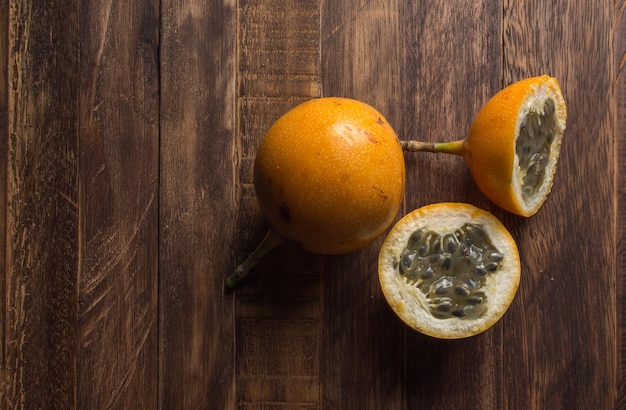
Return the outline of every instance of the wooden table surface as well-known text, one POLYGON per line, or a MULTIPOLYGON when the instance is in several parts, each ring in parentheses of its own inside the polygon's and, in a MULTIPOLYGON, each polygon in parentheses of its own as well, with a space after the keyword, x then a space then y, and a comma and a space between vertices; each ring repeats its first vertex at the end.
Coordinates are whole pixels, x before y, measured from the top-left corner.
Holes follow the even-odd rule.
POLYGON ((203 1, 13 0, 0 3, 0 289, 0 408, 117 409, 626 409, 626 90, 626 1, 457 0, 453 1, 397 0, 207 0, 203 1), (523 271, 519 292, 505 317, 486 333, 460 341, 440 341, 415 333, 398 320, 384 300, 377 280, 376 261, 382 238, 358 252, 341 256, 313 256, 287 244, 268 255, 242 289, 226 293, 222 282, 259 242, 267 228, 254 197, 251 167, 259 141, 271 123, 295 104, 319 96, 346 96, 366 101, 384 114, 402 139, 450 141, 464 136, 478 110, 493 94, 514 81, 545 73, 558 78, 568 105, 568 122, 552 194, 537 215, 525 219, 500 210, 480 193, 461 158, 429 153, 406 154, 407 189, 400 215, 432 202, 465 201, 491 211, 507 226, 519 244, 523 271))

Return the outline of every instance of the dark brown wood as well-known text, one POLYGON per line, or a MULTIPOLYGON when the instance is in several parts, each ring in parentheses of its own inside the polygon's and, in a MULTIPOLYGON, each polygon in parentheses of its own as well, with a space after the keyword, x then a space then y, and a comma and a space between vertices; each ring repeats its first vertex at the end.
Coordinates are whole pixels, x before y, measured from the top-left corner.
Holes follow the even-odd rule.
POLYGON ((615 294, 607 289, 615 289, 616 265, 603 262, 615 260, 615 232, 616 210, 613 206, 614 184, 614 143, 612 134, 614 110, 611 47, 612 6, 608 4, 580 4, 575 10, 561 5, 544 6, 533 21, 518 18, 533 12, 518 2, 505 2, 504 37, 505 82, 542 73, 549 73, 560 80, 568 106, 567 138, 563 143, 560 166, 550 200, 535 218, 519 222, 507 217, 518 241, 523 260, 524 278, 520 286, 519 300, 510 313, 511 325, 522 322, 522 326, 511 326, 505 343, 513 348, 505 349, 503 360, 507 367, 510 380, 506 398, 507 407, 520 404, 520 398, 528 389, 528 383, 533 382, 532 393, 524 398, 525 407, 565 408, 573 406, 615 408, 616 364, 616 327, 615 294), (571 28, 585 26, 593 27, 594 36, 571 28), (585 175, 589 182, 572 180, 573 175, 585 175), (604 303, 598 303, 597 295, 605 294, 604 303), (555 44, 566 44, 567 48, 557 48, 555 44), (589 273, 599 271, 590 281, 589 273), (588 378, 595 382, 581 383, 588 378))
MULTIPOLYGON (((7 265, 8 259, 5 255, 7 248, 7 200, 8 192, 7 188, 8 154, 9 114, 9 83, 8 79, 9 65, 9 37, 6 29, 5 34, 0 36, 0 161, 0 248, 4 252, 0 258, 0 295, 0 373, 0 386, 1 398, 6 394, 6 384, 9 378, 6 369, 6 358, 7 350, 6 345, 7 323, 7 290, 6 285, 8 277, 7 272, 7 265)), ((9 2, 2 2, 0 6, 0 26, 9 27, 9 2)), ((4 404, 0 400, 0 407, 4 404)))
POLYGON ((75 2, 24 2, 16 1, 2 7, 2 47, 7 54, 3 54, 2 101, 2 177, 3 241, 2 302, 2 360, 0 404, 3 408, 71 408, 75 406, 77 342, 77 305, 79 214, 78 201, 78 115, 76 102, 78 94, 78 25, 75 2))
POLYGON ((616 215, 615 221, 616 246, 614 250, 616 254, 616 302, 617 324, 615 347, 617 354, 616 362, 617 388, 617 395, 615 408, 626 408, 626 160, 626 98, 626 1, 614 2, 612 14, 612 28, 610 34, 612 40, 611 63, 610 71, 613 82, 611 95, 612 121, 614 140, 614 151, 613 156, 615 167, 615 206, 616 215))
MULTIPOLYGON (((255 275, 245 288, 235 293, 235 360, 236 392, 234 404, 246 409, 279 408, 288 404, 300 409, 315 409, 321 405, 320 363, 322 359, 320 341, 322 331, 319 268, 320 258, 305 254, 288 244, 274 250, 256 270, 255 275)), ((238 74, 237 102, 239 110, 239 186, 240 204, 237 226, 241 240, 238 258, 244 258, 246 251, 253 249, 266 227, 256 203, 253 186, 252 171, 256 148, 266 129, 281 115, 292 107, 308 99, 321 96, 320 41, 320 6, 318 1, 262 0, 239 1, 238 74)))
POLYGON ((626 2, 615 2, 490 0, 446 2, 384 0, 322 1, 287 0, 98 2, 93 0, 41 2, 13 0, 0 4, 0 376, 0 408, 411 409, 415 408, 550 409, 626 407, 626 100, 626 2), (401 137, 435 143, 463 138, 481 106, 501 88, 519 79, 545 73, 559 79, 568 105, 568 123, 553 191, 541 211, 531 218, 519 218, 498 208, 481 194, 461 157, 423 152, 405 153, 408 186, 400 215, 430 202, 467 201, 493 212, 510 229, 520 248, 523 272, 519 293, 504 318, 487 332, 467 340, 443 341, 419 335, 405 326, 388 307, 379 288, 375 264, 382 237, 358 252, 340 256, 310 255, 287 243, 269 252, 240 289, 226 292, 223 281, 255 247, 269 229, 254 198, 253 169, 256 148, 266 130, 280 115, 306 99, 332 95, 362 99, 383 113, 401 137))
POLYGON ((78 310, 77 381, 76 386, 77 408, 153 408, 157 406, 158 336, 159 164, 159 16, 158 1, 132 1, 123 3, 107 2, 88 2, 79 9, 80 33, 79 157, 79 205, 78 220, 80 224, 78 263, 78 310))
POLYGON ((237 245, 235 221, 239 198, 237 183, 236 107, 235 102, 236 66, 236 9, 232 3, 218 1, 181 3, 164 0, 161 4, 160 89, 160 252, 155 256, 159 262, 159 342, 160 346, 158 384, 160 405, 163 409, 178 408, 226 408, 235 401, 233 308, 231 296, 224 293, 224 272, 233 271, 235 264, 233 252, 237 245))

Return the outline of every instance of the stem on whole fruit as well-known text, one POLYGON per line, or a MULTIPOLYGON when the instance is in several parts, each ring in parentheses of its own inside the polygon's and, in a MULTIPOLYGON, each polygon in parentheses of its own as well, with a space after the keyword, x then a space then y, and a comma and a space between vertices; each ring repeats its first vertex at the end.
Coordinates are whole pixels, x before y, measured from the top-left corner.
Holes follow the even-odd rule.
POLYGON ((284 239, 278 235, 271 229, 270 229, 255 250, 239 265, 237 267, 232 275, 227 278, 225 283, 227 288, 231 289, 235 289, 245 277, 249 274, 251 270, 261 259, 264 256, 273 249, 284 242, 284 239))
POLYGON ((464 140, 460 140, 444 143, 424 142, 411 140, 409 141, 400 141, 403 150, 409 152, 439 152, 463 156, 465 152, 464 140))

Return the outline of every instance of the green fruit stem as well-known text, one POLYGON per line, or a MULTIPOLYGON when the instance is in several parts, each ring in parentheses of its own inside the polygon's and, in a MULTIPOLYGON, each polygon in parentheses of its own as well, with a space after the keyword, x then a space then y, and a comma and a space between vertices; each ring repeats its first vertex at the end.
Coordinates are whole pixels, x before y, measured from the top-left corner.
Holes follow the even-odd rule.
POLYGON ((465 150, 464 140, 460 140, 444 143, 424 142, 411 140, 409 141, 401 141, 402 150, 409 152, 438 152, 464 156, 465 150))
POLYGON ((248 275, 253 267, 256 266, 263 256, 276 247, 284 242, 284 239, 277 234, 271 229, 270 229, 256 249, 239 265, 237 267, 232 275, 227 278, 225 283, 227 288, 234 289, 239 286, 240 282, 248 275))

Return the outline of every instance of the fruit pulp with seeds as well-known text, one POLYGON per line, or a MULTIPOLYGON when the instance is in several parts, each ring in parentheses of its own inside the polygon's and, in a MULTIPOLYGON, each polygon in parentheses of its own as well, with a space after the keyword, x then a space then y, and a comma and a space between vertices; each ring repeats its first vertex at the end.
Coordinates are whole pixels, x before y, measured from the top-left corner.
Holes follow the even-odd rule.
POLYGON ((519 283, 521 266, 517 246, 513 238, 504 226, 494 215, 470 204, 456 203, 438 203, 425 206, 408 213, 393 226, 382 245, 378 261, 378 272, 381 289, 389 305, 402 321, 417 331, 437 338, 455 339, 473 336, 484 331, 495 324, 508 309, 516 293, 519 283))
POLYGON ((545 179, 545 171, 549 161, 551 152, 551 146, 557 131, 557 119, 555 116, 555 104, 553 99, 550 98, 544 103, 542 112, 534 109, 530 110, 524 119, 519 129, 519 133, 516 143, 516 151, 519 169, 518 177, 524 200, 527 200, 538 193, 545 179))
POLYGON ((497 271, 504 257, 491 242, 488 236, 480 226, 467 223, 463 226, 442 236, 436 232, 423 228, 416 231, 409 237, 398 267, 398 273, 406 283, 417 287, 428 299, 431 314, 436 318, 445 319, 452 317, 474 319, 485 313, 487 296, 483 289, 486 277, 497 271))

